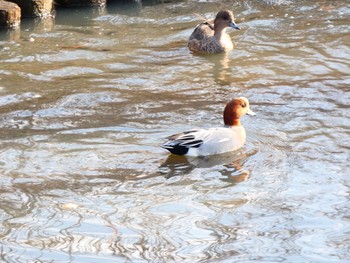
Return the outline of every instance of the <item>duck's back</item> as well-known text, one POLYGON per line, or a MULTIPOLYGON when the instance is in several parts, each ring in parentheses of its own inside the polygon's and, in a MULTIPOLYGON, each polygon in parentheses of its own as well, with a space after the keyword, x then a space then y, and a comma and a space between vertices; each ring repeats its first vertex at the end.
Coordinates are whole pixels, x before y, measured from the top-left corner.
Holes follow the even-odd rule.
POLYGON ((161 146, 168 150, 172 153, 179 155, 198 156, 204 156, 223 153, 236 150, 240 148, 244 145, 246 138, 245 130, 243 126, 239 125, 240 126, 224 127, 213 128, 205 129, 198 129, 185 132, 173 135, 168 138, 169 140, 161 146))
POLYGON ((189 41, 196 39, 197 40, 202 40, 206 38, 211 37, 214 35, 214 29, 213 25, 208 22, 203 22, 197 26, 191 35, 189 39, 189 41))
POLYGON ((203 156, 215 154, 219 154, 227 152, 236 150, 240 148, 244 145, 246 139, 246 135, 245 130, 243 126, 239 125, 239 126, 228 127, 212 128, 206 130, 207 135, 203 139, 204 143, 197 148, 190 148, 187 155, 192 156, 203 156))

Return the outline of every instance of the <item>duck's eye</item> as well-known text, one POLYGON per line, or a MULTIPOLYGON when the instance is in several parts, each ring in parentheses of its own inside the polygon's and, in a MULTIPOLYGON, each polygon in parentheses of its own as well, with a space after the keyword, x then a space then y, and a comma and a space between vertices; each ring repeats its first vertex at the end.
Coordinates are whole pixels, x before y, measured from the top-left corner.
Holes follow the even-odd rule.
POLYGON ((243 103, 240 105, 244 108, 247 106, 245 105, 247 104, 243 103))
POLYGON ((225 20, 229 20, 229 16, 224 16, 223 19, 225 20))

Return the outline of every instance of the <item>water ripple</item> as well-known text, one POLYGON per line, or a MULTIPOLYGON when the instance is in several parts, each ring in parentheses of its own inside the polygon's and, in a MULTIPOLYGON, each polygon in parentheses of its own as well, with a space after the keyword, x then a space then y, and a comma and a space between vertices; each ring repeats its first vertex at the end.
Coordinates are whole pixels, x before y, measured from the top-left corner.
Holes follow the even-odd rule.
POLYGON ((174 1, 155 6, 140 6, 126 10, 120 5, 105 8, 58 10, 54 23, 23 24, 22 30, 12 33, 10 41, 0 41, 1 84, 0 91, 0 232, 1 260, 8 262, 115 262, 161 262, 165 261, 206 262, 314 262, 349 262, 349 180, 347 176, 350 144, 348 127, 349 53, 347 16, 350 10, 344 1, 227 1, 181 1, 174 1), (222 110, 227 101, 238 96, 247 96, 257 116, 241 118, 248 135, 246 145, 237 152, 202 158, 188 158, 169 155, 159 147, 165 138, 173 133, 196 127, 211 127, 222 125, 222 110), (200 20, 196 13, 212 19, 219 4, 220 8, 233 8, 241 31, 228 31, 235 43, 235 49, 229 54, 206 56, 191 54, 186 47, 187 38, 200 20))

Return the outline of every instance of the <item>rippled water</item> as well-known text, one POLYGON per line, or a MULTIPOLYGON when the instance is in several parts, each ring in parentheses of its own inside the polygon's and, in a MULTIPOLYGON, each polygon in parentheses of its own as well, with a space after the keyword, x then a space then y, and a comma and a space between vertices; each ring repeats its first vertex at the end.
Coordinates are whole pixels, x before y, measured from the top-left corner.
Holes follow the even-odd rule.
POLYGON ((105 9, 80 9, 58 10, 54 20, 22 22, 21 31, 1 32, 0 49, 0 261, 5 262, 265 262, 350 262, 350 181, 349 177, 350 121, 350 43, 349 38, 350 8, 347 1, 198 1, 190 0, 143 7, 110 6, 105 9), (247 96, 257 116, 242 118, 248 137, 246 146, 237 152, 206 158, 186 158, 170 156, 159 147, 167 135, 194 127, 210 127, 220 125, 223 107, 227 101, 236 96, 247 96), (231 8, 242 30, 231 32, 237 48, 227 55, 197 56, 189 53, 185 44, 193 28, 199 21, 195 13, 211 18, 220 8, 231 8))

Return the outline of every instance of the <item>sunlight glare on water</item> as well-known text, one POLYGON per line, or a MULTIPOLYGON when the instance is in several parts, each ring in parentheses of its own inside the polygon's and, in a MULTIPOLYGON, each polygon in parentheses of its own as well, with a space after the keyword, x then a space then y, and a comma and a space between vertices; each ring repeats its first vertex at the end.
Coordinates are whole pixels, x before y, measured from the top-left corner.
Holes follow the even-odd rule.
POLYGON ((346 1, 262 1, 171 1, 157 5, 109 5, 105 8, 89 9, 58 9, 54 19, 34 22, 24 20, 19 31, 1 32, 0 40, 0 260, 6 262, 251 262, 350 262, 349 126, 350 54, 349 35, 350 9, 346 1), (202 158, 188 158, 170 155, 159 147, 168 135, 196 127, 222 126, 222 112, 226 101, 238 96, 248 97, 256 116, 241 119, 248 135, 246 145, 237 152, 202 158), (186 42, 193 29, 200 21, 197 14, 211 19, 222 8, 232 9, 241 30, 230 31, 236 47, 230 54, 204 56, 191 54, 187 49, 186 42))

